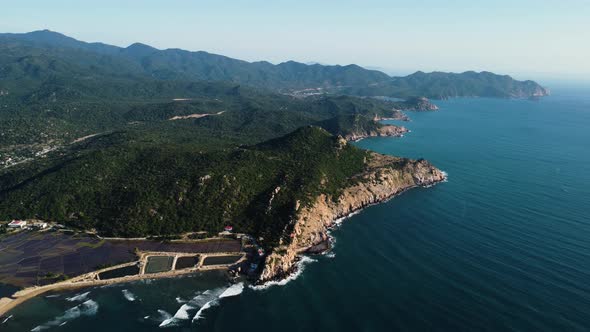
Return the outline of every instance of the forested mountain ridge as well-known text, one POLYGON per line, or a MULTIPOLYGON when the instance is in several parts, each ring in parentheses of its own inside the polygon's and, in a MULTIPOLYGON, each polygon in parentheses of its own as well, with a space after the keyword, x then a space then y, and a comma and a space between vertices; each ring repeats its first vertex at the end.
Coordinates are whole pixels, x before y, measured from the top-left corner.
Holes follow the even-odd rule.
MULTIPOLYGON (((518 98, 547 95, 549 91, 532 81, 517 81, 506 75, 498 75, 488 72, 467 72, 459 74, 434 72, 430 73, 417 72, 406 77, 391 77, 384 73, 374 70, 368 70, 356 65, 339 66, 309 65, 291 61, 274 65, 266 61, 248 62, 201 51, 193 52, 177 49, 159 50, 150 46, 138 43, 122 48, 101 43, 85 43, 52 31, 45 30, 22 34, 0 34, 0 42, 5 52, 5 45, 12 45, 13 53, 19 48, 25 49, 20 56, 26 56, 34 48, 61 58, 65 57, 98 71, 110 71, 120 77, 153 78, 162 80, 207 81, 225 81, 288 93, 299 93, 308 89, 314 89, 320 92, 369 96, 385 96, 394 97, 425 96, 431 98, 443 98, 463 96, 518 98)), ((36 76, 35 64, 31 63, 27 68, 36 76)), ((56 62, 51 69, 58 69, 60 63, 56 62)))
MULTIPOLYGON (((237 230, 264 237, 270 249, 282 241, 288 241, 297 207, 322 195, 337 199, 341 190, 351 185, 355 175, 364 172, 374 155, 347 144, 345 140, 377 135, 400 136, 406 129, 376 122, 385 118, 408 119, 398 110, 433 110, 437 108, 422 95, 441 97, 476 93, 502 95, 517 88, 523 98, 528 93, 522 84, 535 85, 504 78, 499 86, 495 74, 414 74, 402 79, 356 66, 336 66, 308 65, 292 62, 275 65, 265 62, 250 63, 204 52, 191 52, 175 49, 161 51, 141 43, 122 48, 98 43, 85 43, 48 30, 24 34, 0 34, 0 219, 35 218, 54 220, 84 229, 93 228, 104 234, 126 236, 175 234, 179 232, 205 230, 213 233, 230 221, 237 230), (479 91, 468 86, 486 80, 479 91), (376 96, 399 96, 404 99, 372 98, 376 96)), ((411 177, 411 171, 397 173, 395 169, 414 162, 403 159, 391 159, 391 164, 382 165, 400 176, 411 177)))

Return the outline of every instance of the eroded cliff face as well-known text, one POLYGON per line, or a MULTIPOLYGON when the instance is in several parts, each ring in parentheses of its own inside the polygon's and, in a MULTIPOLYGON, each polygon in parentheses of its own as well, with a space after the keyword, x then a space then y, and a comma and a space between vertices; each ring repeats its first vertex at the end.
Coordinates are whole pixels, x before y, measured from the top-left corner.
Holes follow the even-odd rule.
POLYGON ((259 279, 260 282, 281 278, 293 272, 299 255, 311 249, 320 248, 325 244, 328 238, 328 229, 333 225, 334 221, 369 205, 383 201, 411 188, 419 186, 428 186, 445 180, 446 175, 425 160, 411 160, 372 153, 365 171, 354 178, 353 185, 345 189, 337 199, 324 195, 319 195, 311 205, 299 208, 295 222, 291 243, 276 248, 265 260, 265 267, 259 279))

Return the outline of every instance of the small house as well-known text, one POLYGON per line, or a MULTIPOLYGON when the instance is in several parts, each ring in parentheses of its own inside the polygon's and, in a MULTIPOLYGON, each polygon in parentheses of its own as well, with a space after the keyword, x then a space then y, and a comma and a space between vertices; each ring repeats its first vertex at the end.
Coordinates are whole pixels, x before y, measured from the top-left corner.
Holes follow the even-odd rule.
POLYGON ((21 229, 26 227, 27 223, 26 221, 20 220, 12 220, 8 225, 9 228, 17 229, 21 229))
POLYGON ((48 227, 48 224, 45 222, 37 222, 33 223, 33 228, 40 229, 44 229, 48 227))

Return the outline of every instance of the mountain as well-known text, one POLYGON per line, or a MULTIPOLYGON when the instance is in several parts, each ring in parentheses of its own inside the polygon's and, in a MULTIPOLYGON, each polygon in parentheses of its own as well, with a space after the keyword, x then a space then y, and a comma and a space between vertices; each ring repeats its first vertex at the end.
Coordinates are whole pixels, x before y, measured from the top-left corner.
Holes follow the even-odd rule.
POLYGON ((499 75, 489 72, 480 72, 468 71, 460 74, 451 73, 437 72, 430 73, 418 72, 405 77, 396 78, 391 82, 392 88, 400 96, 416 96, 418 95, 436 99, 443 99, 453 97, 502 97, 518 98, 539 97, 549 95, 549 90, 542 87, 533 81, 518 81, 507 75, 499 75))
POLYGON ((193 52, 177 49, 159 50, 147 45, 136 43, 124 48, 98 43, 90 43, 82 42, 55 32, 45 30, 21 34, 0 34, 1 51, 12 53, 11 59, 4 56, 0 64, 4 66, 22 58, 25 74, 42 79, 54 70, 58 71, 63 59, 82 67, 89 67, 99 75, 106 72, 119 77, 138 77, 161 80, 204 81, 223 81, 299 95, 307 95, 303 92, 312 90, 318 93, 330 93, 369 96, 382 96, 397 97, 424 96, 432 98, 444 98, 460 96, 470 96, 519 98, 548 95, 548 91, 533 81, 517 81, 508 76, 501 76, 486 72, 467 72, 460 74, 435 72, 431 73, 418 72, 404 77, 391 77, 377 70, 368 70, 356 65, 339 66, 311 65, 290 61, 275 65, 264 61, 256 62, 248 62, 201 51, 193 52), (46 66, 33 60, 41 61, 42 56, 52 57, 52 61, 46 66), (30 60, 31 53, 36 54, 37 58, 30 60), (49 68, 50 64, 58 68, 49 68))
POLYGON ((265 237, 269 244, 278 243, 294 212, 296 204, 304 204, 320 193, 336 195, 352 176, 362 171, 368 153, 342 142, 321 128, 305 126, 285 136, 260 144, 232 149, 203 152, 197 147, 188 145, 150 145, 135 141, 116 133, 92 139, 82 145, 77 146, 63 156, 56 155, 41 163, 0 176, 0 215, 59 220, 75 227, 98 229, 101 233, 122 236, 137 236, 149 234, 172 234, 195 230, 205 230, 214 234, 230 222, 239 231, 265 237))
POLYGON ((436 107, 419 95, 440 97, 469 95, 524 97, 542 91, 533 81, 517 82, 506 76, 471 72, 460 74, 418 73, 399 79, 354 65, 338 66, 308 65, 292 62, 275 65, 265 62, 251 63, 205 52, 190 52, 176 49, 160 50, 138 43, 122 48, 99 43, 87 43, 46 30, 27 34, 0 34, 0 218, 37 217, 62 221, 81 228, 96 228, 104 233, 117 235, 166 234, 193 229, 215 230, 229 219, 253 234, 265 234, 276 242, 285 224, 272 225, 272 220, 288 220, 295 201, 304 202, 322 193, 335 197, 354 174, 362 171, 365 152, 343 144, 342 137, 353 139, 376 135, 394 136, 403 134, 405 128, 379 124, 376 119, 405 117, 398 110, 432 110, 436 107), (281 187, 277 202, 283 205, 266 217, 264 213, 271 193, 281 187), (403 100, 357 97, 362 96, 404 96, 403 100))

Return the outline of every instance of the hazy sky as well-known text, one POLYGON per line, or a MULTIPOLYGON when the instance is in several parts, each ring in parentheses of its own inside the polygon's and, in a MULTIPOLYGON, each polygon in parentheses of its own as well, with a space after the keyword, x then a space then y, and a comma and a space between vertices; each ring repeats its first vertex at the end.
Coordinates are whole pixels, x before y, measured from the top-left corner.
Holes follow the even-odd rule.
POLYGON ((100 41, 124 47, 137 41, 161 48, 181 48, 191 50, 204 50, 250 61, 267 60, 276 63, 288 60, 334 64, 356 63, 368 67, 379 67, 395 73, 441 70, 446 71, 487 70, 514 75, 519 78, 540 77, 590 77, 590 0, 426 0, 390 1, 370 0, 358 1, 304 0, 292 1, 270 0, 231 1, 167 0, 102 0, 98 1, 38 0, 1 0, 0 30, 6 32, 24 32, 47 28, 86 41, 100 41))

